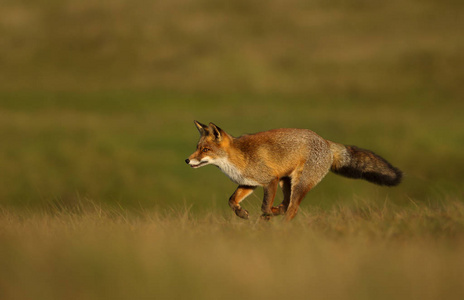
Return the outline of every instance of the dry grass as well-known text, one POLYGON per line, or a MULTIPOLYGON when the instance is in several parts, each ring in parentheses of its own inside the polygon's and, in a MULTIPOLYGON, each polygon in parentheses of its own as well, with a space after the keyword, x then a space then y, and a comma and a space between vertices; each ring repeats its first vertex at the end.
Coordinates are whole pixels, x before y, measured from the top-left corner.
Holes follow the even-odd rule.
POLYGON ((336 206, 328 210, 317 210, 301 213, 293 223, 287 224, 276 218, 269 223, 240 220, 231 214, 219 215, 214 213, 192 214, 188 209, 163 211, 132 211, 112 209, 84 201, 80 206, 67 208, 55 206, 39 212, 18 212, 3 209, 0 214, 0 250, 2 254, 0 270, 0 298, 5 299, 140 299, 145 298, 180 299, 276 299, 280 298, 305 299, 309 297, 331 299, 461 299, 464 295, 462 280, 464 276, 464 207, 460 201, 450 201, 437 207, 422 205, 400 208, 388 204, 377 206, 366 202, 358 205, 336 206))

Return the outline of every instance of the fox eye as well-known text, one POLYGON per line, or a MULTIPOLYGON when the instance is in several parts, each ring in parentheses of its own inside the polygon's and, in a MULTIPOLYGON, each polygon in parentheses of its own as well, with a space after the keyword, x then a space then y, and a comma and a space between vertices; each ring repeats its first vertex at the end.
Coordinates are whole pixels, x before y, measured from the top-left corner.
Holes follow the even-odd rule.
POLYGON ((204 148, 203 147, 202 152, 207 152, 211 150, 208 148, 204 148))

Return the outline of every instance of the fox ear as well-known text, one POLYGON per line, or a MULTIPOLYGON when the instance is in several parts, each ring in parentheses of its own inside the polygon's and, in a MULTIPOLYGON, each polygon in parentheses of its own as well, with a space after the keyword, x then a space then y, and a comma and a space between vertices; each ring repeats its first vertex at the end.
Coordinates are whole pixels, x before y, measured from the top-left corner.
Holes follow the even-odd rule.
POLYGON ((223 133, 224 133, 222 129, 217 126, 213 123, 209 123, 210 129, 211 127, 212 134, 217 142, 221 142, 223 138, 223 133))
POLYGON ((201 123, 195 120, 194 123, 196 126, 201 136, 209 135, 208 134, 208 126, 201 123))

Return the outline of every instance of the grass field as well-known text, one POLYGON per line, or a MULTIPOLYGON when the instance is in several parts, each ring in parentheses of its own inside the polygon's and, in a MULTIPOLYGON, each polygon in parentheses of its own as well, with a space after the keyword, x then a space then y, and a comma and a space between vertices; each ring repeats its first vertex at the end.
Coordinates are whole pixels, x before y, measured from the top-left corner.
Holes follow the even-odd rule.
POLYGON ((309 299, 462 299, 464 292, 462 282, 464 275, 464 206, 461 201, 451 201, 435 206, 418 205, 407 209, 386 203, 377 205, 370 203, 342 204, 329 209, 318 209, 302 214, 290 225, 274 219, 271 223, 254 221, 244 222, 229 214, 209 213, 201 216, 193 214, 186 208, 167 211, 132 211, 106 208, 94 203, 84 202, 73 208, 54 207, 47 210, 30 212, 5 210, 0 212, 1 241, 0 284, 2 299, 265 299, 309 299))
POLYGON ((411 0, 374 3, 362 0, 338 1, 234 1, 229 3, 213 1, 79 0, 3 1, 0 19, 0 299, 259 299, 263 298, 368 299, 463 299, 464 274, 464 122, 462 116, 464 109, 464 10, 462 1, 411 0), (214 167, 192 170, 183 161, 194 150, 198 137, 193 121, 214 122, 234 136, 280 127, 310 128, 329 140, 373 150, 404 171, 404 182, 396 188, 387 188, 330 174, 304 199, 299 214, 289 225, 276 218, 267 223, 258 222, 262 193, 259 189, 242 204, 252 213, 249 222, 236 218, 226 203, 236 186, 214 167))

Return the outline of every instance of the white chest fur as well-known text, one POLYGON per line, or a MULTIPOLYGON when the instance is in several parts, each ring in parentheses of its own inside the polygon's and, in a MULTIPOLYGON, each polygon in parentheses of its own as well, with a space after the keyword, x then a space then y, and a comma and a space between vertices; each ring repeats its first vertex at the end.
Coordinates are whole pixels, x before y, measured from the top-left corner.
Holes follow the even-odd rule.
POLYGON ((232 181, 240 185, 253 186, 257 186, 261 185, 252 179, 244 177, 242 173, 239 169, 226 158, 219 158, 221 159, 217 159, 212 163, 214 164, 220 168, 222 172, 226 174, 232 181))

